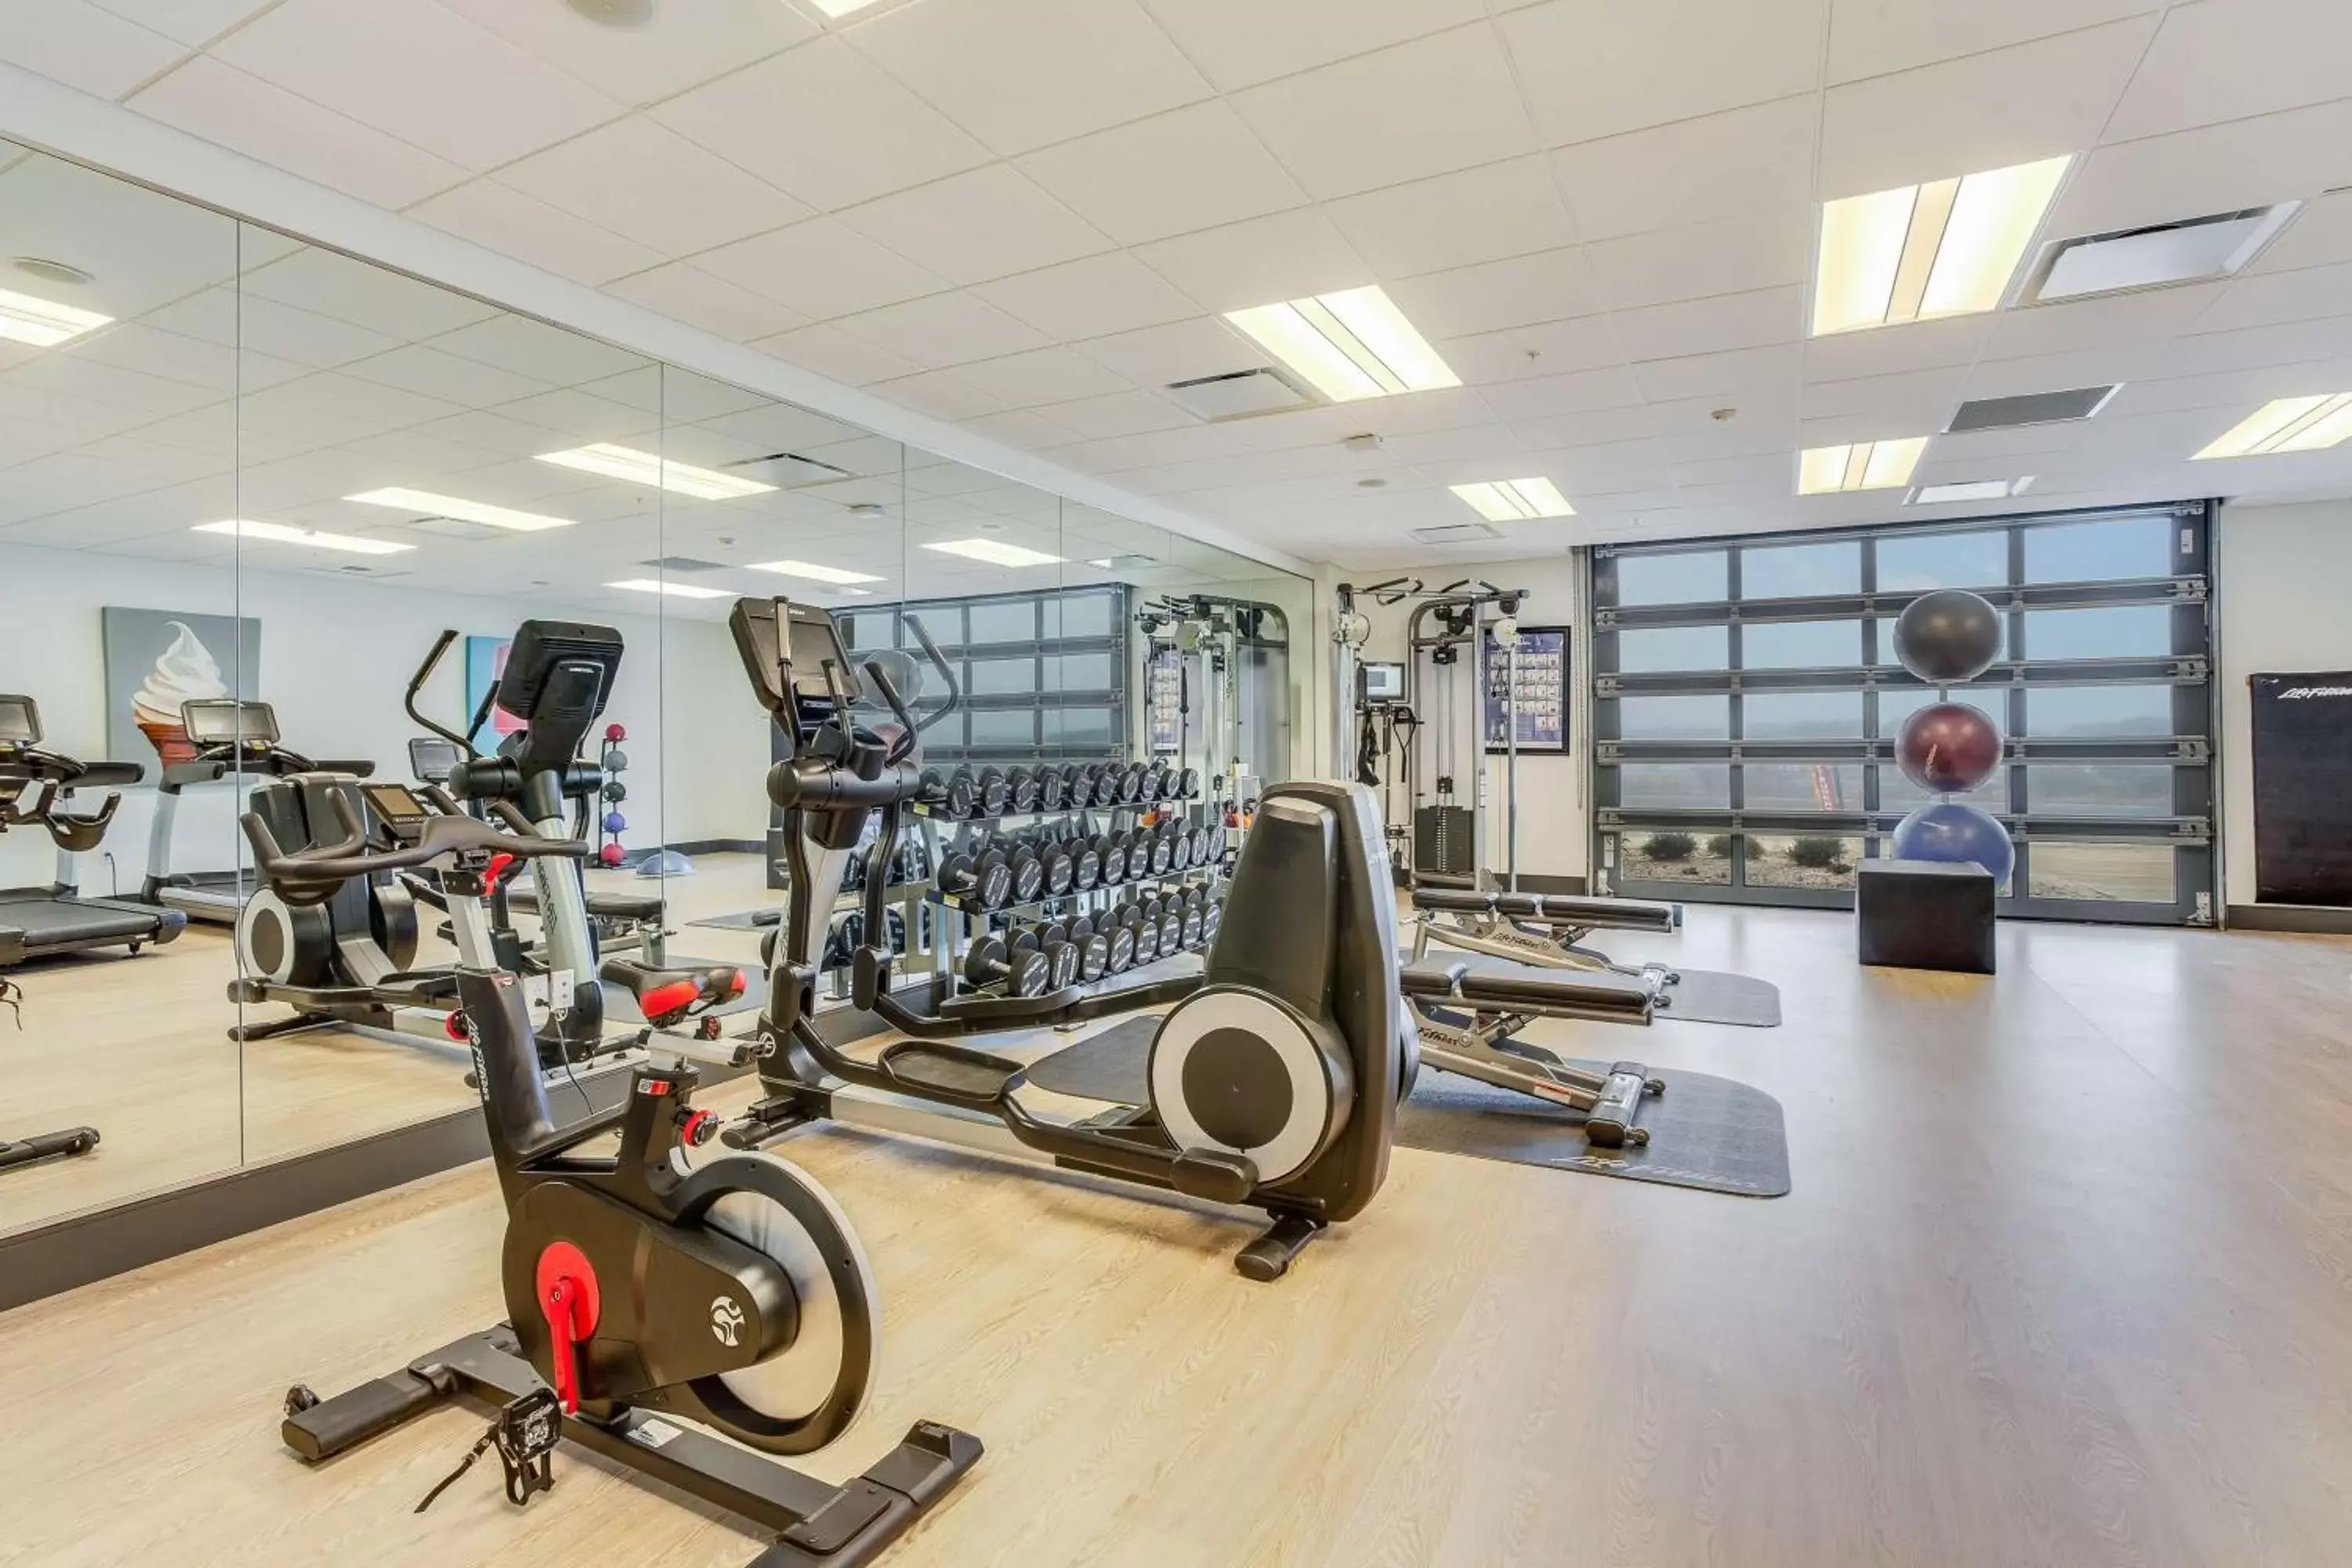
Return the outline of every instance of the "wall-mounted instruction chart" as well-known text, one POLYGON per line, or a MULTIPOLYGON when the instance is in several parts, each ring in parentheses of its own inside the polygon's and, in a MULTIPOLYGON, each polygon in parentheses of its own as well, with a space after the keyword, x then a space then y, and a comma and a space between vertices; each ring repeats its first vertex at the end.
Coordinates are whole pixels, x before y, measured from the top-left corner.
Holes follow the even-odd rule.
POLYGON ((1561 752, 1568 748, 1569 677, 1569 630, 1561 627, 1519 628, 1514 649, 1505 650, 1489 633, 1484 649, 1486 688, 1484 712, 1486 745, 1491 752, 1507 749, 1507 712, 1516 722, 1517 750, 1524 752, 1561 752))

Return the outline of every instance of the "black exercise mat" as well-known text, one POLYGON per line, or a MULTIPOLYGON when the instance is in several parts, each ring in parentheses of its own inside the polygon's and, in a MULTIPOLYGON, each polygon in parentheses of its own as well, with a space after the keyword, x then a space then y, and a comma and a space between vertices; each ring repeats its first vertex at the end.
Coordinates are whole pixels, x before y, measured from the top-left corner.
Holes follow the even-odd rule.
POLYGON ((737 930, 752 930, 774 928, 780 925, 782 911, 780 906, 714 916, 685 922, 691 926, 716 929, 737 930))
MULTIPOLYGON (((1748 1085, 1705 1074, 1660 1069, 1665 1093, 1645 1102, 1639 1120, 1653 1134, 1646 1148, 1609 1150, 1589 1145, 1576 1113, 1501 1089, 1424 1067, 1397 1120, 1397 1142, 1408 1147, 1748 1196, 1778 1197, 1791 1189, 1785 1129, 1778 1100, 1748 1085)), ((1125 1104, 1144 1102, 1149 1049, 1160 1020, 1149 1016, 1131 1018, 1045 1058, 1029 1068, 1029 1083, 1049 1092, 1125 1104)), ((1602 1071, 1612 1064, 1570 1059, 1576 1065, 1602 1071)))
POLYGON ((1780 992, 1772 983, 1744 974, 1676 968, 1680 982, 1665 989, 1666 1003, 1654 1009, 1654 1018, 1754 1027, 1778 1027, 1782 1022, 1780 992))

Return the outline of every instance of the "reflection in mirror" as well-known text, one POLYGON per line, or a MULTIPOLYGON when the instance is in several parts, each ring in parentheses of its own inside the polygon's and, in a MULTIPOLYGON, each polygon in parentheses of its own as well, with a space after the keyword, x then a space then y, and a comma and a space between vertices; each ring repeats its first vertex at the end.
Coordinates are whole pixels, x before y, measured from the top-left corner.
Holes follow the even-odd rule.
MULTIPOLYGON (((233 965, 223 928, 184 929, 185 913, 159 898, 158 809, 167 769, 189 762, 181 703, 250 691, 253 673, 233 581, 236 538, 190 530, 235 517, 237 225, 225 216, 46 157, 0 144, 0 1234, 236 1165, 240 1154, 236 1051, 221 1037, 233 965)), ((183 825, 188 863, 217 869, 235 865, 225 811, 183 825)))
MULTIPOLYGON (((367 263, 247 227, 237 308, 244 324, 238 413, 238 601, 257 675, 236 784, 284 847, 341 837, 333 796, 355 800, 357 779, 441 784, 478 813, 502 798, 562 835, 592 831, 614 784, 658 814, 658 783, 631 773, 609 784, 567 763, 598 759, 604 725, 654 723, 660 684, 657 599, 612 585, 659 575, 661 370, 649 361, 367 263), (584 661, 601 672, 601 710, 561 713, 542 675, 559 660, 584 661)), ((245 1043, 247 1158, 262 1161, 469 1107, 467 1049, 447 1032, 455 994, 448 890, 429 872, 350 885, 328 905, 298 909, 264 884, 236 920, 240 989, 234 1022, 245 1043)), ((542 1061, 576 1069, 626 1016, 593 982, 599 943, 624 948, 659 921, 584 902, 571 862, 545 862, 490 900, 496 938, 549 994, 537 1008, 542 1061)), ((220 788, 205 811, 233 812, 231 787, 220 788)))

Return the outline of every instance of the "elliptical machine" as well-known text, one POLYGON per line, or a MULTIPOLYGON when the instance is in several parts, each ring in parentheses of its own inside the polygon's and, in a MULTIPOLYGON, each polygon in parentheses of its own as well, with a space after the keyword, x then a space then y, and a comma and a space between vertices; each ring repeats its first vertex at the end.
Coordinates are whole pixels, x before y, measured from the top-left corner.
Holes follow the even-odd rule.
POLYGON ((738 601, 730 623, 753 687, 791 742, 792 754, 768 775, 790 865, 790 899, 760 1028, 764 1099, 730 1139, 746 1148, 821 1118, 902 1131, 1265 1211, 1273 1223, 1235 1258, 1245 1278, 1273 1280, 1322 1229, 1360 1213, 1384 1180, 1397 1103, 1413 1070, 1414 1039, 1400 999, 1394 915, 1378 815, 1370 793, 1356 785, 1293 783, 1269 789, 1234 870, 1226 916, 1202 975, 1092 995, 1075 985, 1029 997, 961 996, 920 1014, 892 994, 892 952, 870 942, 855 952, 854 1004, 907 1036, 867 1062, 843 1053, 815 1026, 816 984, 832 894, 872 812, 881 818, 867 852, 866 931, 884 931, 881 897, 906 806, 920 792, 919 729, 878 661, 863 672, 898 724, 888 741, 856 724, 851 709, 863 691, 828 613, 779 599, 738 601), (1061 1025, 1171 999, 1150 1049, 1149 1101, 1067 1124, 1038 1115, 1021 1100, 1028 1064, 940 1040, 943 1037, 1061 1025))
POLYGON ((552 1485, 552 1450, 565 1437, 643 1478, 676 1487, 776 1533, 762 1568, 865 1563, 927 1511, 982 1455, 977 1437, 926 1421, 865 1474, 835 1487, 681 1423, 681 1417, 768 1455, 811 1453, 845 1431, 866 1397, 877 1354, 879 1319, 875 1281, 854 1232, 832 1198, 808 1175, 772 1156, 732 1152, 696 1161, 719 1122, 691 1103, 698 1075, 689 1064, 638 1064, 622 1106, 567 1128, 555 1124, 530 1044, 533 1031, 519 976, 496 965, 485 901, 514 865, 583 858, 586 844, 541 837, 511 804, 492 806, 509 832, 469 816, 444 792, 429 802, 402 784, 366 784, 367 821, 343 793, 330 797, 346 832, 340 843, 285 852, 257 813, 243 818, 260 870, 289 900, 326 900, 348 881, 437 864, 462 956, 456 974, 498 1174, 509 1214, 500 1268, 509 1321, 433 1351, 398 1372, 322 1402, 302 1384, 288 1392, 282 1440, 306 1461, 327 1460, 455 1398, 498 1412, 480 1448, 497 1443, 515 1504, 552 1485), (618 1125, 617 1157, 578 1152, 618 1125))

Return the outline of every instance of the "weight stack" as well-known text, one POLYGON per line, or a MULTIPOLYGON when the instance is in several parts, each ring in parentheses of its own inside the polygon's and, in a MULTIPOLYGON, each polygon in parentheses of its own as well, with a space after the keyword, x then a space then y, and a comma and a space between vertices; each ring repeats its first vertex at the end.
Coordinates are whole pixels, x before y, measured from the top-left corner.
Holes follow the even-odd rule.
POLYGON ((1413 868, 1417 873, 1474 879, 1477 870, 1477 847, 1475 841, 1475 815, 1470 808, 1454 805, 1430 805, 1415 809, 1413 868))

